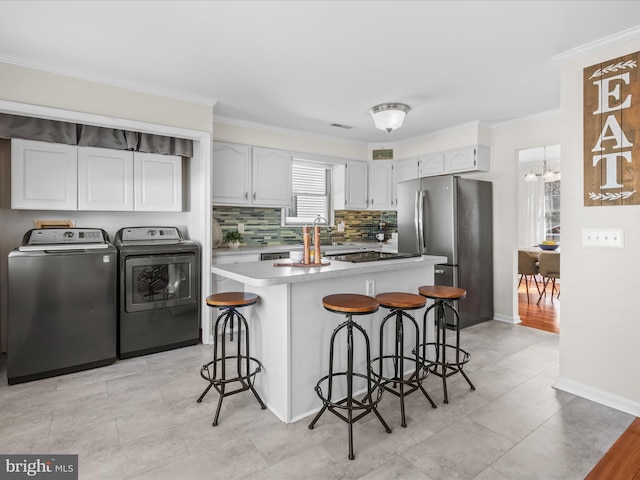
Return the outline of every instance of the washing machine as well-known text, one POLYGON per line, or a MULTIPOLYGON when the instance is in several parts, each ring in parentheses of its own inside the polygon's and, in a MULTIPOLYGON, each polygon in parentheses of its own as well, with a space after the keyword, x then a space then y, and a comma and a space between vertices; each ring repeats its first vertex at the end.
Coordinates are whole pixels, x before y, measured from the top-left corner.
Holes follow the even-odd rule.
POLYGON ((24 236, 21 245, 8 254, 8 316, 7 377, 10 385, 112 364, 116 359, 117 289, 117 253, 104 230, 93 228, 49 228, 29 230, 24 236))
POLYGON ((114 244, 118 252, 118 326, 117 345, 118 357, 123 359, 196 344, 200 341, 201 287, 200 246, 195 242, 184 238, 178 227, 127 227, 119 230, 115 235, 114 244))

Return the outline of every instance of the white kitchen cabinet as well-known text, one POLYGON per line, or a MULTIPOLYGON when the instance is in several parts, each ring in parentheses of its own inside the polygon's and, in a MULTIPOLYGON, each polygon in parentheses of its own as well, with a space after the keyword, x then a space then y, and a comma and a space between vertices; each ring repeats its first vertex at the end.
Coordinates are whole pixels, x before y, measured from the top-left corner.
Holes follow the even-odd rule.
MULTIPOLYGON (((344 196, 341 188, 334 187, 334 195, 344 197, 344 203, 340 200, 337 204, 336 209, 367 210, 391 210, 395 208, 395 200, 394 161, 377 160, 368 162, 356 161, 347 161, 344 170, 344 196)), ((334 181, 341 182, 342 177, 334 174, 334 181)))
POLYGON ((102 148, 78 146, 78 210, 107 211, 134 211, 134 152, 125 150, 115 150, 102 148))
POLYGON ((11 140, 11 208, 16 209, 51 210, 76 210, 78 205, 77 184, 77 147, 71 145, 16 139, 11 140))
POLYGON ((345 175, 345 209, 367 209, 369 205, 368 188, 368 166, 367 162, 355 161, 347 161, 345 175))
POLYGON ((182 160, 180 156, 135 152, 134 157, 134 211, 149 211, 182 212, 182 160))
POLYGON ((476 171, 489 171, 490 161, 490 148, 481 146, 470 146, 462 148, 420 156, 419 159, 419 177, 471 172, 476 171))
POLYGON ((396 182, 398 183, 415 179, 419 178, 419 159, 417 157, 408 159, 395 162, 395 170, 396 182))
POLYGON ((251 204, 259 206, 276 206, 287 207, 291 205, 292 197, 292 169, 291 154, 285 151, 256 147, 252 147, 252 189, 251 204))
POLYGON ((369 208, 377 210, 392 210, 395 206, 394 186, 393 165, 393 161, 386 161, 379 160, 375 161, 371 161, 368 166, 369 174, 369 208))
POLYGON ((292 177, 291 170, 291 155, 287 151, 220 142, 214 142, 213 161, 212 200, 214 204, 235 205, 249 205, 277 207, 283 207, 290 206, 291 202, 292 177))
POLYGON ((419 177, 438 175, 445 173, 445 168, 444 153, 437 153, 421 156, 419 160, 419 177))
POLYGON ((214 142, 213 151, 213 158, 212 199, 214 204, 241 205, 249 205, 250 201, 249 197, 251 168, 251 146, 218 142, 214 142))
POLYGON ((163 155, 42 142, 12 139, 12 209, 109 211, 182 211, 182 158, 178 156, 163 155))
POLYGON ((480 146, 471 146, 444 152, 445 169, 447 173, 456 173, 476 171, 488 171, 490 162, 489 148, 480 146))

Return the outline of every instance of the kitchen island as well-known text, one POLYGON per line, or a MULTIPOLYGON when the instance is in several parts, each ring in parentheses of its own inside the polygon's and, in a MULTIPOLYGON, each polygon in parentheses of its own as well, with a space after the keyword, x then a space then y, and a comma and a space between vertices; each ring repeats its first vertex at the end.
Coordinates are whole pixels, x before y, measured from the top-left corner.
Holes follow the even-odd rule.
MULTIPOLYGON (((327 295, 339 293, 367 294, 367 283, 373 283, 376 293, 399 291, 418 293, 418 286, 434 284, 434 265, 446 262, 446 258, 439 256, 424 256, 420 257, 362 263, 334 261, 325 266, 274 266, 275 261, 265 261, 212 266, 212 273, 243 283, 245 289, 260 296, 258 304, 242 310, 250 324, 251 355, 262 361, 263 369, 256 377, 255 386, 270 410, 283 422, 292 423, 316 412, 322 405, 314 389, 317 382, 328 370, 330 337, 334 329, 345 320, 344 316, 326 311, 322 305, 322 298, 327 295)), ((389 310, 380 309, 376 314, 353 317, 368 332, 373 357, 378 356, 379 324, 389 310)), ((365 367, 363 345, 355 341, 356 361, 355 368, 361 372, 365 367)), ((345 345, 344 349, 336 354, 336 362, 346 357, 346 342, 341 338, 336 345, 345 345)), ((413 313, 421 326, 423 309, 413 313)), ((431 325, 426 334, 431 338, 433 333, 431 325)))

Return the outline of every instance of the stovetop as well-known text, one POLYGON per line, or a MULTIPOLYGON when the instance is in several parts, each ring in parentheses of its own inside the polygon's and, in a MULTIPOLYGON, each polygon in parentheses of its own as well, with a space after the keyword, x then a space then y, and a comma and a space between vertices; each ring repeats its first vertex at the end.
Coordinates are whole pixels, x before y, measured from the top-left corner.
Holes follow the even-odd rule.
POLYGON ((397 253, 383 252, 367 251, 365 252, 357 252, 334 255, 328 255, 325 257, 338 261, 342 261, 354 263, 359 263, 376 261, 400 259, 418 257, 422 256, 420 254, 406 253, 397 253))

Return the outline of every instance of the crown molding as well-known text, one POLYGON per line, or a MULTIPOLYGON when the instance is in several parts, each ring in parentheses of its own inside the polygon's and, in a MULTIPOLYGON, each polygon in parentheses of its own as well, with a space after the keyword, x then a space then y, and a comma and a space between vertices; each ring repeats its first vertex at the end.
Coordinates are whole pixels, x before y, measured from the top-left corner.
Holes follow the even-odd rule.
POLYGON ((559 54, 552 57, 555 62, 563 63, 578 58, 590 53, 612 46, 640 37, 640 26, 636 26, 631 28, 589 43, 580 46, 559 54))

